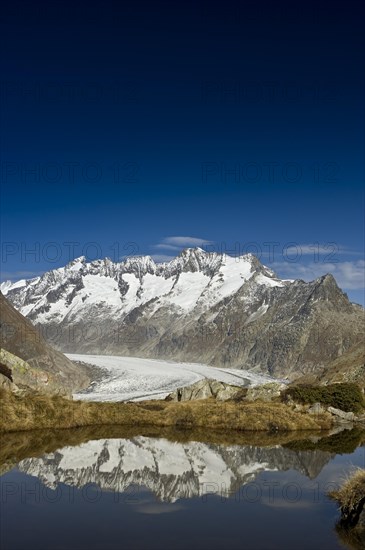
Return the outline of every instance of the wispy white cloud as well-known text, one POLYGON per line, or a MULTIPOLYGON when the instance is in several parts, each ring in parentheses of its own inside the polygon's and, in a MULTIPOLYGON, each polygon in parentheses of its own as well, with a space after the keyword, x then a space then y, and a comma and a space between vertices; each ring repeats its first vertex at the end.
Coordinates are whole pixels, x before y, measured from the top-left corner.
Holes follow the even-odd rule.
POLYGON ((203 245, 212 244, 212 241, 200 238, 191 237, 187 236, 174 236, 170 237, 164 238, 162 242, 165 243, 178 246, 199 246, 203 245))
POLYGON ((13 282, 26 278, 34 278, 42 275, 43 273, 44 272, 34 271, 16 271, 12 272, 6 271, 1 271, 0 276, 1 283, 2 282, 9 280, 13 282))
POLYGON ((172 503, 174 504, 162 503, 157 504, 153 503, 142 505, 138 505, 134 508, 136 512, 144 514, 157 515, 169 513, 175 513, 182 510, 186 509, 186 507, 180 504, 172 503))
POLYGON ((311 255, 315 258, 315 255, 319 255, 326 256, 332 258, 337 254, 361 255, 363 253, 356 251, 352 250, 338 243, 334 242, 330 242, 322 244, 317 242, 313 243, 293 243, 293 246, 289 246, 285 247, 286 254, 290 255, 293 254, 311 255))
POLYGON ((347 290, 357 290, 365 288, 365 260, 358 260, 356 261, 349 261, 332 263, 316 262, 311 262, 307 264, 296 262, 291 263, 287 262, 275 262, 269 265, 278 273, 280 277, 292 279, 299 278, 308 281, 315 279, 327 273, 331 273, 335 278, 340 287, 347 290))
POLYGON ((164 238, 160 243, 151 246, 158 250, 168 250, 176 252, 179 252, 181 249, 189 247, 201 247, 213 244, 213 242, 206 239, 194 237, 186 236, 172 236, 164 238))
POLYGON ((291 242, 287 243, 273 242, 267 242, 261 243, 249 243, 254 246, 252 251, 255 255, 254 245, 260 253, 256 254, 261 258, 270 258, 270 261, 274 261, 280 257, 286 260, 293 261, 302 257, 311 257, 315 262, 319 261, 331 263, 339 261, 340 256, 356 257, 365 255, 360 250, 355 250, 335 242, 317 243, 319 242, 307 243, 291 242))
MULTIPOLYGON (((313 498, 307 497, 307 500, 301 496, 297 495, 298 500, 290 500, 283 498, 278 498, 274 499, 269 497, 262 498, 261 503, 266 506, 273 508, 282 509, 308 509, 313 507, 313 498)), ((296 496, 293 490, 293 498, 297 497, 296 496)))

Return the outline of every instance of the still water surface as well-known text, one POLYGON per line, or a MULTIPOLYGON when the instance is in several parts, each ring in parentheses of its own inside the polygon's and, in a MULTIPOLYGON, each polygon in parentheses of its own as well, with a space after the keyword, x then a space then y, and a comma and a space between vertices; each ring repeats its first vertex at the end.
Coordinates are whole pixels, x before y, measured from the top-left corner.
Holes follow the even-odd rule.
POLYGON ((171 432, 135 434, 122 432, 116 428, 102 433, 82 430, 6 435, 0 456, 1 468, 1 550, 100 549, 222 549, 329 549, 352 548, 341 543, 341 532, 336 532, 335 525, 339 516, 336 504, 326 496, 327 491, 336 486, 355 466, 365 467, 364 435, 359 432, 347 431, 320 439, 314 435, 260 436, 256 434, 231 437, 171 432))

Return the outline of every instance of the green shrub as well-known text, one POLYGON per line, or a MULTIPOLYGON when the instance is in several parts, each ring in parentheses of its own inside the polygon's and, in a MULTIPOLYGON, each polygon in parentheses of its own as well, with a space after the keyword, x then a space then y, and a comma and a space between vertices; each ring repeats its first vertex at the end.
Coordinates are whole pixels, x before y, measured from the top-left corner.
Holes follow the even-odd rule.
POLYGON ((362 428, 356 427, 352 429, 346 429, 338 433, 322 438, 317 441, 306 439, 290 441, 284 444, 283 446, 295 451, 321 450, 321 451, 339 454, 351 454, 360 446, 365 439, 365 432, 362 428))
POLYGON ((347 412, 360 412, 365 406, 364 398, 360 388, 357 384, 351 383, 340 383, 324 386, 304 385, 300 385, 287 388, 282 394, 282 400, 285 402, 291 399, 303 404, 313 404, 318 402, 324 405, 331 406, 347 412))

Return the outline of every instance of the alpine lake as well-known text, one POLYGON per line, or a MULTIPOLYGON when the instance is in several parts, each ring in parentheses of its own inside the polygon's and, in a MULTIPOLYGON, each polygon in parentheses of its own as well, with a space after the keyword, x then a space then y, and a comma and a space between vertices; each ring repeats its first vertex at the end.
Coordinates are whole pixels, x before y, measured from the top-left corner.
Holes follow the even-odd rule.
POLYGON ((338 505, 328 497, 328 492, 337 487, 357 467, 365 467, 365 432, 359 429, 336 431, 326 433, 294 432, 282 434, 193 432, 182 430, 129 429, 111 426, 100 428, 82 428, 71 430, 20 432, 3 434, 1 438, 0 464, 1 500, 1 549, 6 550, 54 550, 171 549, 290 549, 311 549, 330 550, 361 547, 340 527, 338 505))

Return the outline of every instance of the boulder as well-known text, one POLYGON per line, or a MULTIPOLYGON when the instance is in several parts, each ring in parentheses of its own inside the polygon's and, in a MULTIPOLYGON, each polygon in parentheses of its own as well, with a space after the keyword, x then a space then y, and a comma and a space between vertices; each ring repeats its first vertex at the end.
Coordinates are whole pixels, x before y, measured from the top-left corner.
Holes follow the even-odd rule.
POLYGON ((330 407, 327 408, 328 412, 329 412, 339 420, 337 421, 353 422, 355 418, 355 416, 353 412, 346 412, 336 408, 330 406, 330 407))
POLYGON ((216 398, 219 401, 225 401, 233 399, 241 395, 242 393, 242 388, 234 386, 226 385, 225 386, 224 388, 223 388, 217 393, 216 398))
POLYGON ((316 402, 308 409, 308 413, 316 415, 317 414, 321 414, 325 412, 325 408, 320 404, 322 403, 316 402))
POLYGON ((233 398, 242 391, 241 387, 229 385, 215 380, 207 379, 203 379, 189 386, 177 389, 167 396, 166 400, 179 401, 202 400, 203 399, 213 398, 221 401, 225 401, 233 398))
POLYGON ((272 400, 274 398, 280 396, 282 390, 286 388, 286 385, 281 383, 274 382, 248 388, 246 399, 248 401, 254 401, 259 400, 267 402, 272 400))
POLYGON ((0 388, 3 389, 12 390, 14 386, 13 382, 6 376, 1 373, 0 374, 0 388))

